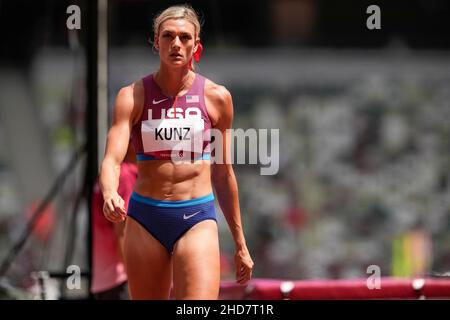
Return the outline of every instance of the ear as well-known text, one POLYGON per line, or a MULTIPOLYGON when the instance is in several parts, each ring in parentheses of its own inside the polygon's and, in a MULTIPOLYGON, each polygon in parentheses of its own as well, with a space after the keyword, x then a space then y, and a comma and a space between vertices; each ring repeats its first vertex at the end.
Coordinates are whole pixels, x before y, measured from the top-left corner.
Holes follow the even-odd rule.
POLYGON ((200 43, 200 39, 198 36, 195 41, 195 44, 193 50, 194 53, 197 51, 199 43, 200 43))
POLYGON ((157 35, 154 36, 154 41, 153 45, 156 50, 159 50, 159 40, 157 35))

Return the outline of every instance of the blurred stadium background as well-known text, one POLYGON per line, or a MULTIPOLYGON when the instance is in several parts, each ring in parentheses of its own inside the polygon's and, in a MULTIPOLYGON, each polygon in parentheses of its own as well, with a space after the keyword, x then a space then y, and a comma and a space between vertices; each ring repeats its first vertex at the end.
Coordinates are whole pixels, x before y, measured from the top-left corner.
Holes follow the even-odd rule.
MULTIPOLYGON (((381 9, 381 30, 368 30, 366 8, 372 2, 360 1, 289 0, 231 1, 190 1, 204 19, 202 38, 204 53, 196 71, 229 88, 233 96, 235 111, 234 128, 280 128, 280 170, 276 176, 260 176, 258 165, 235 165, 244 227, 255 264, 254 277, 270 279, 350 279, 367 278, 367 266, 379 266, 383 277, 416 277, 445 276, 450 270, 450 70, 449 3, 444 0, 422 1, 376 1, 381 9)), ((95 139, 102 139, 118 89, 158 68, 158 57, 149 42, 152 38, 151 21, 156 12, 181 1, 107 0, 107 104, 106 117, 94 123, 97 109, 96 100, 90 94, 90 65, 96 44, 97 1, 1 0, 0 5, 1 46, 0 60, 0 230, 1 296, 5 298, 31 298, 39 291, 35 271, 48 271, 50 276, 47 295, 54 298, 86 298, 90 267, 88 185, 95 177, 97 160, 104 152, 95 139), (80 265, 83 277, 81 290, 66 290, 64 277, 68 265, 80 265), (67 7, 73 3, 81 8, 81 31, 67 31, 67 7), (44 199, 50 200, 29 238, 25 234, 27 224, 44 199)), ((233 246, 226 222, 223 218, 219 221, 222 256, 222 280, 233 280, 233 246)))

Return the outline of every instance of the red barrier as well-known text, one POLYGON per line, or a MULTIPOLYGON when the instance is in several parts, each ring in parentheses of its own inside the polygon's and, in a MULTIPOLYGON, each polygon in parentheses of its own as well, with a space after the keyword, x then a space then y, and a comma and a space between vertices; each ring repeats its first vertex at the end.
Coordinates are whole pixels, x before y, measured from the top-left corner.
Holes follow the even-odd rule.
POLYGON ((272 300, 288 299, 297 300, 314 300, 350 299, 354 300, 359 299, 417 299, 421 298, 430 299, 450 299, 450 279, 432 279, 428 278, 422 279, 394 278, 384 277, 380 279, 379 288, 370 289, 367 284, 367 279, 333 280, 306 280, 302 281, 294 280, 254 279, 246 285, 239 285, 232 281, 222 281, 219 299, 227 300, 231 299, 272 300))

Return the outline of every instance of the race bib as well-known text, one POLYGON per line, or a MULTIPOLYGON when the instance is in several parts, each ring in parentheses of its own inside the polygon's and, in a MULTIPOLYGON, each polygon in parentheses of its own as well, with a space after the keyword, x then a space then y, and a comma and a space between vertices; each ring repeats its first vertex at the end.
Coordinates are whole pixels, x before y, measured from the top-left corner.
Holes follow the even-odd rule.
POLYGON ((181 118, 173 119, 166 118, 164 119, 151 119, 142 121, 141 128, 141 132, 144 152, 153 152, 170 150, 173 151, 181 151, 202 153, 203 145, 203 140, 204 120, 201 118, 188 117, 190 118, 179 119, 181 118))

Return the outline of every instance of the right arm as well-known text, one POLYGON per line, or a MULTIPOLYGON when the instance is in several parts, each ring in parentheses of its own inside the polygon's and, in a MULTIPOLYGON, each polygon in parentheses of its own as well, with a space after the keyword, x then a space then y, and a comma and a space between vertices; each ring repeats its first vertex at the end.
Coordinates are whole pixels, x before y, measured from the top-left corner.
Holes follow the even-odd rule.
MULTIPOLYGON (((130 174, 130 172, 121 172, 119 180, 119 184, 118 193, 122 198, 125 202, 125 207, 127 207, 133 191, 136 178, 134 174, 130 174)), ((123 262, 124 260, 123 249, 124 237, 125 221, 114 223, 113 225, 118 244, 118 252, 123 262)), ((122 168, 123 171, 123 167, 122 168)))
POLYGON ((118 193, 120 170, 120 166, 126 154, 130 138, 130 132, 140 108, 136 102, 136 90, 138 86, 136 84, 122 88, 119 92, 116 99, 113 116, 113 123, 108 133, 106 145, 105 155, 101 165, 100 174, 100 186, 104 201, 103 212, 106 218, 113 222, 125 221, 126 212, 123 199, 118 193))

